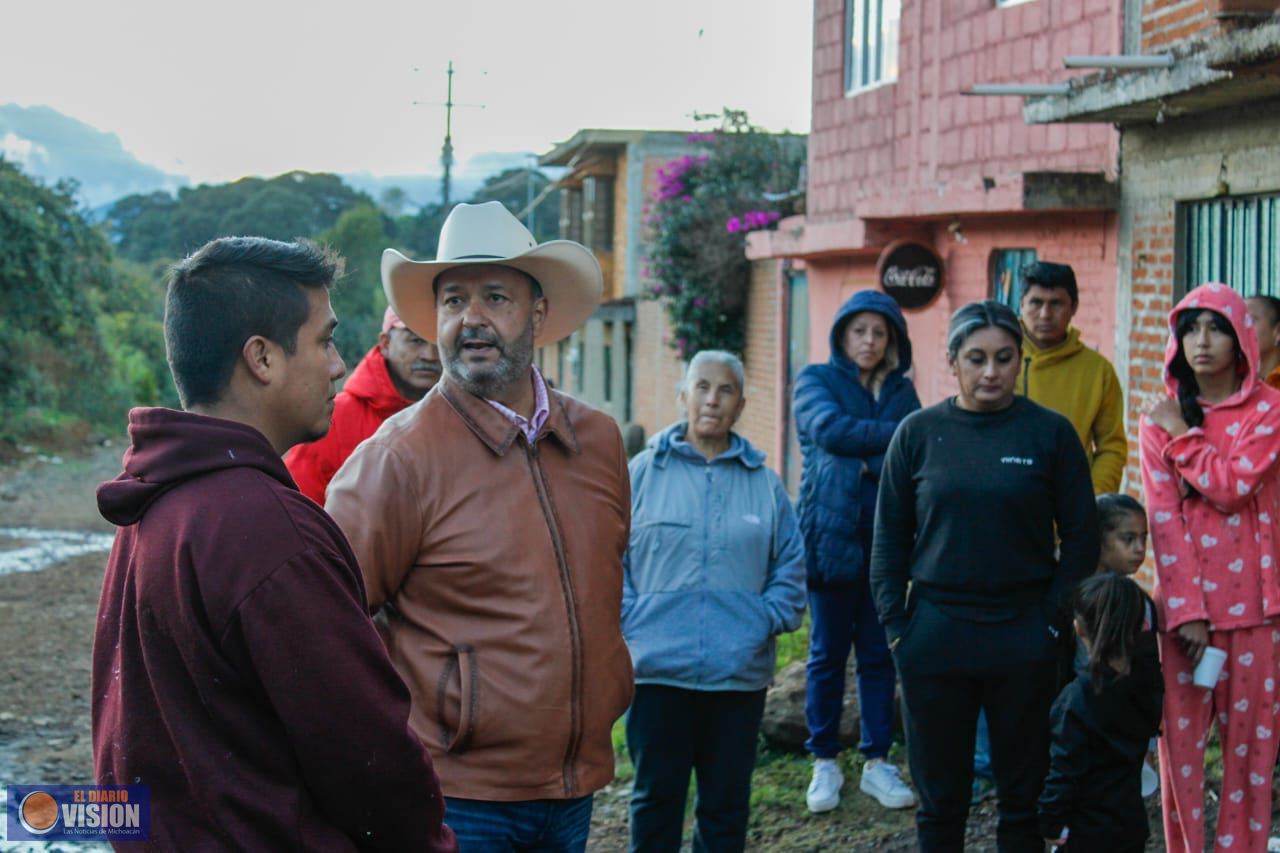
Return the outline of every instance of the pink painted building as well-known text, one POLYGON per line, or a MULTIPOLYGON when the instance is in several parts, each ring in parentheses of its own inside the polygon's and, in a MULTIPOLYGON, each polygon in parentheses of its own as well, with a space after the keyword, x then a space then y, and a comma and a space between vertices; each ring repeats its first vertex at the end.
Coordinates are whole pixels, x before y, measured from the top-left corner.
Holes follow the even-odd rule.
POLYGON ((1075 268, 1082 295, 1076 321, 1086 342, 1110 357, 1116 350, 1117 260, 1117 132, 1107 125, 1026 125, 1022 98, 962 95, 975 83, 1043 83, 1065 79, 1064 55, 1120 53, 1123 23, 1120 0, 815 0, 812 125, 809 143, 807 212, 770 231, 752 234, 747 253, 754 259, 786 258, 789 267, 781 326, 791 334, 792 378, 804 360, 819 361, 829 357, 828 332, 837 307, 856 290, 881 286, 879 267, 889 250, 905 240, 931 250, 941 268, 942 287, 927 305, 906 311, 915 353, 916 386, 926 406, 955 389, 945 358, 945 328, 952 311, 971 301, 988 298, 1016 299, 1016 269, 1035 258, 1068 263, 1075 268))

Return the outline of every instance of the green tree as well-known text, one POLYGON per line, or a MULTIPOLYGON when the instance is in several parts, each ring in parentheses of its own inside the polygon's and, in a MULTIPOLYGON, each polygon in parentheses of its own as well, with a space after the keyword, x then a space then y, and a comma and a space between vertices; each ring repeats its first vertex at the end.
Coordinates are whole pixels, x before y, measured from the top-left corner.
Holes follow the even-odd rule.
POLYGON ((166 358, 163 327, 165 289, 168 277, 168 263, 141 264, 118 258, 112 263, 114 286, 99 298, 98 328, 114 363, 116 379, 128 390, 131 404, 137 405, 178 407, 179 403, 166 358))
POLYGON ((98 308, 118 283, 112 264, 112 248, 103 234, 89 225, 74 202, 74 184, 62 183, 49 187, 24 175, 16 166, 0 158, 0 360, 6 368, 0 375, 0 438, 12 441, 38 431, 61 418, 72 416, 89 422, 123 424, 122 416, 129 402, 127 388, 120 382, 110 353, 97 326, 98 308))
POLYGON ((404 189, 397 186, 392 186, 385 189, 380 193, 378 201, 379 208, 387 215, 393 218, 397 218, 404 215, 411 208, 412 203, 404 189))
POLYGON ((439 234, 446 216, 445 210, 438 202, 422 206, 417 214, 399 218, 396 223, 396 241, 400 249, 416 260, 434 260, 437 253, 439 234))
POLYGON ((470 203, 480 203, 497 200, 515 215, 519 216, 526 225, 530 224, 526 209, 533 203, 531 231, 539 243, 559 237, 559 190, 552 190, 542 195, 551 183, 550 179, 539 170, 525 167, 514 167, 487 178, 470 199, 470 203))
POLYGON ((110 235, 119 255, 130 260, 141 261, 170 255, 174 241, 174 218, 178 205, 177 198, 166 192, 158 191, 152 193, 131 195, 119 200, 111 207, 107 220, 110 235))
POLYGON ((719 131, 689 137, 697 150, 670 162, 658 171, 658 189, 653 193, 648 255, 651 286, 648 294, 663 301, 672 329, 670 344, 683 359, 707 347, 741 353, 745 344, 745 315, 750 266, 745 254, 745 233, 766 227, 795 211, 800 200, 800 172, 805 159, 805 137, 767 133, 749 124, 744 111, 724 110, 719 131))
POLYGON ((250 235, 285 240, 315 235, 334 226, 342 213, 358 205, 372 205, 372 198, 349 187, 336 175, 294 171, 269 179, 249 177, 231 183, 180 188, 175 199, 163 193, 128 196, 116 202, 108 212, 112 240, 125 258, 142 262, 183 257, 217 236, 250 235))
POLYGON ((344 212, 333 227, 321 233, 319 238, 345 257, 345 275, 332 294, 333 308, 340 321, 335 338, 340 353, 351 368, 375 342, 386 303, 381 284, 380 264, 382 251, 391 243, 389 220, 371 204, 354 207, 344 212))
POLYGON ((250 235, 285 241, 314 234, 315 218, 311 200, 306 195, 287 185, 268 184, 259 191, 246 198, 243 204, 226 212, 220 222, 217 236, 232 235, 250 235))

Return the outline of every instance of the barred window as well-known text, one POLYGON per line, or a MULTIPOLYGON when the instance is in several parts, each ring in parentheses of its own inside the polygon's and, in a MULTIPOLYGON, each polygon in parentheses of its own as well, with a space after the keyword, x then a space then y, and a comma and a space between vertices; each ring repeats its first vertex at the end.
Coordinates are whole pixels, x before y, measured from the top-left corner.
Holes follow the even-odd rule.
POLYGON ((1180 203, 1177 209, 1177 280, 1181 294, 1205 282, 1216 281, 1225 283, 1244 296, 1259 294, 1280 296, 1280 194, 1228 197, 1180 203))

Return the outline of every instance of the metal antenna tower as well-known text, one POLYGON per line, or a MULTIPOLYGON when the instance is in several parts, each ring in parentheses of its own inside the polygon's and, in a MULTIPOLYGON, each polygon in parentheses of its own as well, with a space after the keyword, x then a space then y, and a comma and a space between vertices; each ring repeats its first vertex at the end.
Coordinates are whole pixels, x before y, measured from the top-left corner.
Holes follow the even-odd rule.
MULTIPOLYGON (((443 168, 441 187, 442 206, 447 209, 451 203, 452 169, 455 161, 451 132, 452 111, 454 107, 472 107, 484 110, 485 104, 467 103, 454 103, 452 96, 452 79, 455 72, 451 59, 447 67, 447 97, 443 105, 446 111, 446 126, 440 161, 443 168)), ((426 102, 414 100, 413 106, 441 106, 440 102, 426 102)), ((417 72, 422 68, 414 66, 412 71, 417 72)), ((488 72, 481 72, 482 77, 488 72)))
POLYGON ((451 115, 453 106, 452 95, 452 79, 454 71, 451 59, 447 69, 447 98, 445 103, 446 113, 446 124, 445 135, 441 157, 443 172, 441 187, 443 208, 447 210, 450 206, 451 184, 451 171, 454 160, 451 136, 451 115))

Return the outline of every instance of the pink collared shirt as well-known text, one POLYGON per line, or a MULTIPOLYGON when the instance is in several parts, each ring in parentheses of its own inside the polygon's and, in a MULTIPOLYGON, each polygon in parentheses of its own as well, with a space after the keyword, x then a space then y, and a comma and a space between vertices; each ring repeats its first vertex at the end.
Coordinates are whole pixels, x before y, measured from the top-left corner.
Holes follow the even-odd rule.
POLYGON ((523 432, 531 445, 549 416, 549 397, 546 384, 536 367, 531 367, 532 379, 535 395, 535 408, 532 418, 527 418, 494 400, 486 399, 489 404, 515 426, 523 432))

